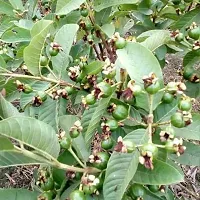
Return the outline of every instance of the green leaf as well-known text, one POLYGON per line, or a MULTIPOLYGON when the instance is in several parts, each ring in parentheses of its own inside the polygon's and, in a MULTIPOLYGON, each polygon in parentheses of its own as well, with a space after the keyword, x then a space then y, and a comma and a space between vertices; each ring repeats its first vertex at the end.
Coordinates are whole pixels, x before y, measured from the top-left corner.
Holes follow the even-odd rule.
POLYGON ((14 116, 18 116, 22 115, 18 112, 17 108, 14 107, 10 102, 6 101, 2 95, 1 94, 0 92, 0 118, 4 119, 14 116))
POLYGON ((101 28, 102 31, 110 38, 114 35, 115 31, 115 26, 112 24, 104 24, 101 28))
POLYGON ((21 19, 21 20, 14 22, 15 25, 19 27, 24 29, 31 30, 34 24, 33 21, 24 19, 21 19))
MULTIPOLYGON (((138 164, 139 160, 139 153, 136 149, 136 151, 132 153, 124 153, 114 152, 111 156, 108 163, 103 189, 104 195, 105 200, 121 200, 126 189, 129 183, 133 177, 137 169, 138 164)), ((144 143, 148 141, 148 136, 145 129, 139 129, 137 130, 132 132, 125 136, 124 139, 133 141, 134 143, 139 145, 144 143)))
POLYGON ((31 38, 30 31, 26 29, 18 27, 15 27, 3 33, 2 38, 1 36, 1 40, 8 43, 23 42, 27 42, 31 40, 31 38))
POLYGON ((175 113, 176 112, 178 108, 177 104, 178 104, 177 100, 174 99, 172 103, 168 104, 164 103, 162 103, 158 106, 154 112, 154 119, 156 123, 157 121, 157 123, 166 121, 170 120, 171 115, 175 113))
POLYGON ((143 199, 148 200, 164 200, 164 199, 160 197, 160 196, 155 193, 152 192, 145 188, 145 193, 143 197, 143 199))
POLYGON ((92 62, 86 66, 84 67, 83 72, 88 75, 95 75, 99 73, 101 71, 104 64, 104 62, 98 61, 94 61, 92 62))
MULTIPOLYGON (((0 72, 2 68, 5 69, 6 67, 6 63, 3 57, 0 55, 0 72)), ((3 71, 4 71, 4 70, 3 69, 3 71)))
POLYGON ((118 5, 123 4, 135 4, 139 2, 139 0, 108 0, 110 1, 104 0, 94 0, 94 7, 95 11, 99 12, 100 11, 104 9, 109 7, 118 5))
POLYGON ((161 69, 159 63, 153 53, 145 47, 138 43, 128 43, 124 49, 118 50, 117 51, 118 58, 123 67, 126 69, 131 78, 131 79, 135 80, 137 84, 143 85, 143 81, 142 80, 144 76, 148 75, 152 72, 154 72, 160 80, 160 82, 163 82, 163 78, 161 69))
POLYGON ((38 193, 39 192, 34 192, 24 189, 0 189, 0 195, 2 199, 11 200, 20 200, 24 199, 29 200, 33 200, 37 199, 38 193))
POLYGON ((134 182, 145 185, 165 185, 177 183, 184 181, 184 174, 182 173, 173 166, 169 164, 159 160, 154 159, 153 163, 154 167, 154 169, 152 170, 146 168, 142 165, 139 165, 139 166, 135 175, 133 179, 134 182))
POLYGON ((109 17, 111 13, 111 8, 107 8, 105 9, 104 9, 99 12, 95 12, 95 22, 101 26, 102 25, 107 23, 105 22, 108 22, 109 17))
POLYGON ((186 150, 185 150, 184 154, 178 157, 177 155, 172 154, 171 153, 170 158, 173 160, 179 163, 184 165, 195 166, 200 166, 200 156, 199 158, 200 152, 200 146, 198 145, 193 144, 195 143, 184 142, 184 146, 186 146, 186 150))
POLYGON ((12 5, 14 9, 23 11, 24 9, 23 5, 22 0, 9 0, 10 4, 12 5))
MULTIPOLYGON (((15 151, 14 151, 8 150, 10 151, 0 151, 0 168, 3 168, 13 166, 19 166, 30 165, 34 165, 43 164, 43 162, 36 160, 32 158, 26 156, 19 152, 15 151)), ((45 161, 44 162, 45 164, 45 161)))
POLYGON ((28 69, 33 75, 37 75, 39 74, 40 58, 41 55, 45 44, 47 34, 48 34, 51 27, 52 21, 46 20, 41 20, 34 25, 32 30, 31 33, 32 37, 33 37, 29 45, 29 46, 24 49, 24 60, 26 64, 28 69), (37 28, 37 32, 36 30, 37 28))
POLYGON ((0 135, 0 151, 12 150, 14 147, 10 140, 8 138, 4 137, 1 137, 0 135))
POLYGON ((10 3, 3 1, 5 0, 0 0, 0 6, 1 4, 0 9, 0 14, 3 14, 14 17, 15 15, 13 11, 13 8, 10 3))
POLYGON ((82 120, 83 130, 84 135, 86 143, 86 144, 90 149, 91 142, 94 135, 95 131, 99 125, 100 123, 101 118, 106 110, 107 107, 109 103, 112 96, 112 94, 110 97, 101 99, 102 100, 98 101, 92 106, 87 110, 84 112, 82 120), (85 117, 86 116, 88 117, 85 117))
POLYGON ((58 0, 57 3, 56 10, 56 14, 59 15, 66 15, 70 13, 71 11, 75 10, 80 7, 80 5, 84 3, 86 1, 84 0, 75 0, 77 1, 71 0, 58 0))
POLYGON ((178 136, 182 138, 196 140, 200 140, 200 114, 194 114, 192 120, 193 120, 192 124, 189 125, 183 128, 175 128, 174 126, 176 136, 178 136))
POLYGON ((184 57, 183 60, 183 64, 184 68, 189 67, 193 67, 195 63, 200 61, 200 57, 199 56, 198 51, 192 51, 188 52, 184 57))
POLYGON ((129 183, 133 177, 137 169, 138 164, 139 160, 139 153, 136 149, 136 151, 132 153, 125 153, 127 154, 114 152, 111 156, 109 160, 106 172, 106 174, 103 188, 104 196, 105 200, 121 200, 126 189, 129 183))
POLYGON ((186 88, 185 94, 193 98, 195 98, 200 97, 200 84, 198 83, 194 83, 187 81, 186 84, 187 90, 186 88))
MULTIPOLYGON (((83 137, 81 133, 78 137, 72 140, 72 145, 76 151, 79 157, 85 161, 87 161, 89 156, 89 152, 88 151, 83 137)), ((69 133, 70 129, 79 118, 75 116, 71 115, 64 115, 59 118, 59 123, 61 128, 66 132, 67 136, 67 137, 71 138, 70 137, 69 133)))
POLYGON ((138 36, 138 39, 140 39, 144 37, 146 38, 141 44, 153 52, 154 51, 158 48, 164 44, 167 44, 170 40, 171 42, 171 39, 169 31, 163 30, 153 30, 145 32, 138 36))
POLYGON ((68 25, 64 25, 57 33, 54 40, 56 43, 60 44, 63 50, 64 51, 60 51, 58 55, 52 58, 52 62, 54 70, 55 73, 61 78, 62 73, 65 71, 68 66, 69 62, 69 54, 77 31, 79 27, 75 24, 66 24, 68 25))
POLYGON ((0 121, 0 135, 1 135, 20 141, 25 144, 37 150, 42 153, 47 153, 56 158, 58 157, 60 147, 56 134, 54 130, 51 126, 33 118, 25 117, 21 117, 17 116, 19 117, 11 117, 7 119, 0 121))
POLYGON ((200 13, 200 9, 198 6, 196 9, 189 11, 191 12, 185 12, 187 13, 183 15, 179 20, 174 23, 176 24, 173 24, 172 29, 179 30, 183 30, 187 27, 190 26, 193 22, 197 22, 195 23, 199 24, 200 13))

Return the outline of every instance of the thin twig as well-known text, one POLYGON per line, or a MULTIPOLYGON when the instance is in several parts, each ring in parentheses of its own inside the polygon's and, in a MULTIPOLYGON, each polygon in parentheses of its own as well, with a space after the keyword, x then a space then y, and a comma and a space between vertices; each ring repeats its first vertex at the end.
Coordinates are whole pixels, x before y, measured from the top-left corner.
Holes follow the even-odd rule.
POLYGON ((195 194, 184 186, 183 186, 181 183, 177 185, 179 186, 186 191, 195 198, 195 199, 200 200, 200 198, 198 194, 197 195, 195 194))

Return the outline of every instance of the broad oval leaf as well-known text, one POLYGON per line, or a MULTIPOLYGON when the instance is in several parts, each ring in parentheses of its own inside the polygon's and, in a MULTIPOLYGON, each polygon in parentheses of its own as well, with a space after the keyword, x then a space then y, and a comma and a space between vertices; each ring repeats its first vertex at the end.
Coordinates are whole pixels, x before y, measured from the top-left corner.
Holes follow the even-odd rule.
POLYGON ((13 117, 0 121, 0 135, 15 139, 15 140, 20 141, 25 144, 37 150, 42 153, 46 153, 49 154, 54 157, 57 158, 58 154, 59 154, 60 146, 54 130, 51 126, 45 123, 40 121, 33 118, 25 117, 21 117, 17 116, 19 117, 13 117))
POLYGON ((13 13, 13 8, 11 4, 10 3, 3 0, 0 0, 0 6, 1 4, 0 9, 0 14, 6 14, 6 15, 14 17, 15 15, 14 11, 13 13))
POLYGON ((178 169, 171 165, 165 162, 158 160, 155 159, 153 165, 154 163, 154 169, 152 170, 146 168, 142 165, 139 165, 139 166, 135 175, 133 179, 134 182, 145 185, 168 185, 181 182, 184 181, 184 174, 179 171, 178 169))
POLYGON ((123 4, 135 4, 139 2, 139 0, 108 0, 110 1, 104 0, 94 0, 94 9, 98 12, 104 9, 109 7, 118 5, 123 4))
POLYGON ((84 3, 86 1, 84 0, 58 0, 57 3, 56 10, 56 14, 59 15, 65 15, 69 14, 72 11, 80 7, 80 5, 84 3))
MULTIPOLYGON (((122 153, 114 152, 111 156, 108 163, 103 189, 104 196, 105 200, 121 200, 126 189, 129 183, 133 177, 137 169, 137 168, 139 161, 139 153, 136 149, 136 151, 132 153, 122 153)), ((123 138, 125 139, 133 141, 134 143, 139 145, 144 143, 148 141, 148 136, 145 129, 139 129, 130 133, 126 136, 123 138)))
POLYGON ((36 200, 38 195, 38 192, 34 191, 36 192, 34 192, 24 189, 0 189, 0 195, 2 199, 11 200, 20 200, 24 199, 29 200, 36 200))
MULTIPOLYGON (((80 134, 79 137, 76 138, 72 140, 72 145, 76 151, 79 157, 85 161, 87 161, 89 156, 89 153, 87 148, 82 134, 80 134)), ((70 137, 69 132, 70 129, 79 118, 77 116, 69 115, 64 115, 59 118, 59 122, 60 126, 66 133, 68 137, 70 137)))
POLYGON ((133 43, 128 43, 124 49, 118 50, 117 51, 118 58, 124 69, 125 68, 126 69, 131 78, 131 79, 135 80, 137 84, 143 85, 143 81, 142 80, 144 76, 148 75, 152 72, 154 72, 158 78, 159 78, 161 83, 163 83, 163 78, 161 68, 156 58, 153 54, 152 52, 142 45, 138 43, 135 43, 131 42, 133 43))
POLYGON ((22 115, 18 112, 17 108, 14 107, 10 102, 6 101, 4 97, 3 97, 0 92, 0 118, 4 119, 7 118, 14 116, 18 116, 22 115))
POLYGON ((22 0, 9 0, 9 1, 13 7, 14 9, 23 11, 24 9, 23 5, 22 0))
POLYGON ((47 35, 49 32, 51 25, 53 22, 54 21, 46 20, 41 20, 34 25, 31 33, 32 37, 34 35, 29 45, 29 46, 24 49, 24 60, 30 73, 34 74, 32 75, 37 75, 41 72, 39 72, 40 61, 40 57, 42 53, 45 43, 47 35), (41 31, 36 33, 38 34, 33 33, 33 30, 35 30, 35 26, 40 26, 39 29, 41 31))
POLYGON ((14 150, 12 149, 14 149, 14 145, 12 143, 8 138, 4 137, 1 137, 0 135, 0 151, 14 150))

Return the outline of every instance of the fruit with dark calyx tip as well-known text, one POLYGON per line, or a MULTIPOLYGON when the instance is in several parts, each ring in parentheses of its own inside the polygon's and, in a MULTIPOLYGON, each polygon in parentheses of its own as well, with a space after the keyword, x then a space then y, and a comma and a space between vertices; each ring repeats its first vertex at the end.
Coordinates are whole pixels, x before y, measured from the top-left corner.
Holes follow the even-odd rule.
POLYGON ((101 146, 102 148, 106 150, 108 150, 112 148, 114 143, 111 137, 108 138, 103 140, 102 139, 101 146))
POLYGON ((106 169, 109 158, 109 154, 106 152, 99 152, 95 155, 98 157, 98 161, 100 162, 94 162, 92 165, 96 168, 100 169, 101 170, 106 169))
POLYGON ((49 53, 51 56, 55 56, 59 53, 59 49, 50 47, 49 49, 49 53))
POLYGON ((175 127, 179 128, 183 128, 185 125, 184 119, 183 118, 183 114, 178 112, 174 113, 171 117, 171 124, 175 127))
POLYGON ((145 86, 145 90, 150 94, 154 94, 157 93, 160 89, 160 85, 159 81, 155 81, 157 82, 153 83, 150 85, 146 87, 145 86))
POLYGON ((105 82, 102 82, 98 84, 97 87, 98 88, 100 89, 102 94, 101 97, 105 98, 109 97, 112 93, 112 90, 111 85, 105 82))
POLYGON ((117 120, 123 120, 127 118, 128 116, 128 110, 125 106, 121 105, 116 105, 116 106, 113 111, 112 114, 113 117, 117 120))

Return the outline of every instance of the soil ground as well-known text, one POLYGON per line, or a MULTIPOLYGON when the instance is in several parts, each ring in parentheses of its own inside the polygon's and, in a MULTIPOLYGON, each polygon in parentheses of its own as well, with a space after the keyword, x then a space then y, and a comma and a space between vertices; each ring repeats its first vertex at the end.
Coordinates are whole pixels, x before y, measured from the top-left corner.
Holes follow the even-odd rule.
MULTIPOLYGON (((35 168, 34 166, 31 166, 27 167, 14 167, 2 169, 0 171, 0 188, 21 188, 32 189, 31 184, 33 180, 33 172, 35 168)), ((198 196, 198 193, 200 197, 200 169, 199 167, 189 166, 182 166, 183 170, 185 174, 185 182, 180 184, 171 186, 172 191, 181 199, 193 199, 195 200, 200 199, 198 196)), ((166 65, 163 71, 165 82, 173 81, 177 81, 181 80, 181 76, 178 75, 178 71, 181 69, 182 65, 182 61, 174 55, 169 55, 171 56, 167 56, 167 60, 166 65)), ((199 112, 200 112, 200 102, 198 99, 194 105, 194 111, 199 112)))

